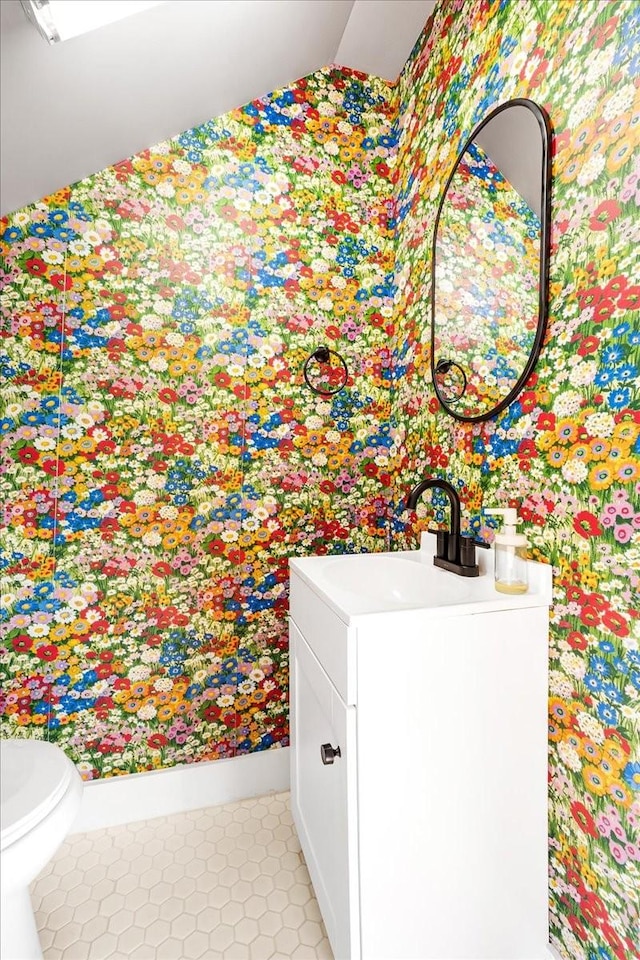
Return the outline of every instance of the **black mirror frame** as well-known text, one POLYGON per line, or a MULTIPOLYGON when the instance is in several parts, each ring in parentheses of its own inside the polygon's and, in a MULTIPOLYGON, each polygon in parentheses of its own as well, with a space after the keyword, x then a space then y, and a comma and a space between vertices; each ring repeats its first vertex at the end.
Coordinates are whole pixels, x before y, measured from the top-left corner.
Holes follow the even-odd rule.
POLYGON ((546 112, 535 102, 525 98, 515 98, 500 105, 489 113, 474 129, 460 152, 445 186, 438 208, 433 231, 431 270, 431 369, 433 385, 438 401, 445 411, 458 420, 464 422, 482 422, 496 416, 512 403, 521 391, 534 368, 539 356, 546 329, 548 313, 548 288, 550 245, 551 199, 551 147, 552 127, 546 112), (538 320, 535 338, 526 364, 521 375, 508 395, 489 411, 477 416, 462 415, 449 407, 438 390, 435 365, 435 306, 436 284, 436 245, 439 222, 449 187, 464 154, 477 135, 493 117, 513 106, 524 106, 532 112, 538 123, 542 139, 541 227, 538 320))

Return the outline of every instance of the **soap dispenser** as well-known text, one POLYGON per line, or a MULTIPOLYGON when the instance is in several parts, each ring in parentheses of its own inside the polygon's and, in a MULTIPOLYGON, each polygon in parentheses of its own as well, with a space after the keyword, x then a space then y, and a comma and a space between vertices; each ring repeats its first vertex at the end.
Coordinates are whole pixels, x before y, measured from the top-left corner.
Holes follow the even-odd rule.
POLYGON ((484 510, 486 514, 502 515, 504 523, 503 531, 497 533, 494 540, 495 550, 495 588, 500 592, 508 594, 522 594, 528 591, 527 552, 528 541, 524 535, 517 533, 516 526, 520 521, 514 508, 496 508, 484 510))

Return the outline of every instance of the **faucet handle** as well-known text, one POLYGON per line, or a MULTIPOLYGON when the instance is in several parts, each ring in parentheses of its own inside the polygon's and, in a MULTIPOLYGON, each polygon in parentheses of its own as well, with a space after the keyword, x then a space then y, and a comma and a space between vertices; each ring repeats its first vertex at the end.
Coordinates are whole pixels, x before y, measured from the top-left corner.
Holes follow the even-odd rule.
POLYGON ((450 536, 449 531, 436 528, 428 528, 427 532, 436 535, 436 557, 439 559, 447 559, 448 552, 449 536, 450 536))
POLYGON ((475 548, 478 547, 486 549, 490 549, 490 544, 472 536, 461 535, 459 539, 460 546, 459 553, 461 565, 465 567, 474 567, 476 564, 475 548))
POLYGON ((478 541, 474 538, 469 536, 461 535, 459 539, 459 550, 460 564, 464 567, 475 567, 476 563, 475 548, 477 545, 487 547, 488 545, 478 541))
POLYGON ((470 538, 475 546, 481 548, 490 549, 490 544, 478 538, 474 538, 470 538))

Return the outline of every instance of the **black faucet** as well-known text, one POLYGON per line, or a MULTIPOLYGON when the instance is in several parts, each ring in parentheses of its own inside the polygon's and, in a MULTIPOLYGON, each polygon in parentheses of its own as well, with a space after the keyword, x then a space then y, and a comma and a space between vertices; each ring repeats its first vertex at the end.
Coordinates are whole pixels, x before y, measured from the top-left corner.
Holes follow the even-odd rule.
POLYGON ((433 559, 435 565, 465 577, 478 577, 480 568, 476 565, 475 546, 488 548, 488 544, 474 538, 460 535, 461 504, 457 491, 448 481, 435 477, 428 477, 419 482, 412 490, 407 501, 407 509, 415 511, 420 498, 427 489, 434 488, 440 489, 447 495, 450 505, 450 531, 432 529, 428 531, 437 535, 436 555, 433 559))

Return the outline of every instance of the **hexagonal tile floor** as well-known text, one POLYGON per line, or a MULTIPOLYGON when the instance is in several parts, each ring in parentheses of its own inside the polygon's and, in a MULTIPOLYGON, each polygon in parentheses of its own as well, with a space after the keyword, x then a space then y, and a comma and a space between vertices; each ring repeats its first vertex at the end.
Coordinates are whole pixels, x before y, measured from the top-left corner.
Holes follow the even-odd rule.
POLYGON ((45 960, 275 960, 332 960, 332 954, 291 817, 287 793, 71 836, 30 888, 45 960))

